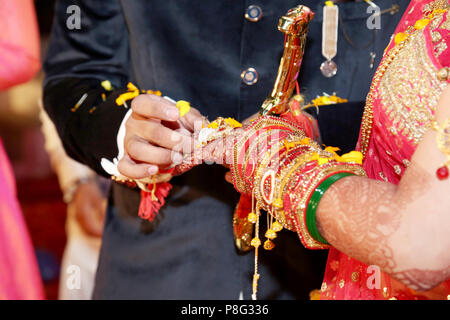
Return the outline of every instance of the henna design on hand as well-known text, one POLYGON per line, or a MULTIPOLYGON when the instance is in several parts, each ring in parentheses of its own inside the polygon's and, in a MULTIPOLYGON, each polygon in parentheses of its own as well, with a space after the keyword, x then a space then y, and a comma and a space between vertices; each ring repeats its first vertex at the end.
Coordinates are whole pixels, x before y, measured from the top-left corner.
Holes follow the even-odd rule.
POLYGON ((441 270, 414 269, 397 272, 390 274, 394 277, 399 280, 406 285, 411 288, 418 291, 424 291, 432 289, 435 285, 450 277, 450 265, 445 268, 441 270))
POLYGON ((336 248, 342 252, 366 264, 378 265, 381 269, 408 286, 416 290, 427 290, 446 280, 450 275, 450 266, 440 269, 433 270, 419 266, 410 269, 398 270, 404 266, 405 261, 400 261, 399 252, 403 253, 407 252, 411 255, 418 254, 409 248, 409 243, 394 243, 391 238, 399 231, 408 216, 408 211, 415 201, 419 202, 429 195, 430 186, 435 178, 413 161, 411 166, 407 169, 398 187, 388 183, 359 177, 350 177, 339 180, 325 193, 319 205, 317 213, 317 222, 319 230, 323 237, 336 248))

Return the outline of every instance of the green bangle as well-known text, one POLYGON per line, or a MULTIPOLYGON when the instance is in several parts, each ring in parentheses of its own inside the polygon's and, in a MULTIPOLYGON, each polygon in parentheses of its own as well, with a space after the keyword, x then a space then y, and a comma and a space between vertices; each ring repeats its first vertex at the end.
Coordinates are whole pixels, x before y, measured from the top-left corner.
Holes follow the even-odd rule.
POLYGON ((323 195, 330 186, 337 181, 343 178, 351 175, 355 175, 354 173, 346 172, 341 172, 332 175, 322 181, 319 185, 314 191, 311 196, 307 206, 306 217, 306 226, 309 233, 314 239, 324 244, 328 244, 328 242, 322 237, 317 229, 316 222, 316 211, 320 201, 323 195))

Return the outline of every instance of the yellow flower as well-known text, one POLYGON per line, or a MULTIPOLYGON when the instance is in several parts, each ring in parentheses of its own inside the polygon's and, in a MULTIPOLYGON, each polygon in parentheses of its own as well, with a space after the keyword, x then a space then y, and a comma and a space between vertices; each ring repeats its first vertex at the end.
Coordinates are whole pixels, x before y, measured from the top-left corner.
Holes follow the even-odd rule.
POLYGON ((242 127, 242 124, 234 119, 230 117, 226 119, 225 118, 225 123, 226 123, 230 126, 234 128, 241 127, 242 127))
POLYGON ((330 105, 335 104, 348 102, 348 100, 339 97, 334 94, 332 95, 328 95, 318 96, 317 98, 312 100, 312 104, 317 107, 319 106, 326 105, 330 105))
POLYGON ((157 90, 158 91, 148 90, 145 92, 148 94, 153 94, 159 96, 163 95, 162 94, 161 91, 157 90))
POLYGON ((111 82, 109 80, 105 80, 101 82, 101 86, 107 91, 111 91, 113 88, 111 82))
POLYGON ((328 163, 330 159, 329 158, 321 157, 320 156, 318 153, 314 153, 311 158, 310 160, 317 160, 318 164, 318 165, 322 165, 328 163))
POLYGON ((139 95, 139 91, 136 91, 132 92, 127 92, 120 95, 115 101, 118 106, 122 105, 126 101, 134 98, 139 95))
POLYGON ((428 19, 420 19, 419 21, 418 19, 414 25, 414 28, 418 30, 420 30, 424 28, 429 24, 430 20, 428 19))
POLYGON ((219 125, 217 121, 215 121, 211 122, 208 126, 208 128, 210 128, 217 129, 219 125))
POLYGON ((130 91, 138 91, 138 89, 135 85, 130 82, 127 84, 127 89, 130 91))
POLYGON ((324 150, 331 153, 335 154, 337 152, 335 151, 340 151, 340 148, 336 147, 329 146, 324 149, 324 150))
POLYGON ((186 101, 182 100, 181 100, 176 103, 176 107, 179 109, 180 113, 180 117, 182 117, 187 113, 189 112, 190 108, 190 103, 186 101))
POLYGON ((363 156, 361 152, 357 151, 352 151, 350 152, 345 154, 340 157, 341 158, 341 162, 350 162, 357 163, 361 165, 363 161, 363 156))
POLYGON ((296 147, 295 146, 296 143, 294 142, 289 142, 285 139, 284 141, 283 139, 283 143, 286 149, 286 152, 289 152, 290 148, 296 147))
POLYGON ((310 143, 310 139, 307 137, 305 138, 301 140, 300 139, 300 144, 303 145, 309 145, 310 143))
POLYGON ((401 32, 400 32, 396 34, 394 40, 396 44, 398 44, 402 42, 406 39, 406 34, 401 32))
POLYGON ((332 154, 333 154, 334 157, 336 161, 341 161, 341 157, 336 153, 336 151, 340 151, 340 148, 336 147, 329 146, 324 149, 324 150, 332 154))

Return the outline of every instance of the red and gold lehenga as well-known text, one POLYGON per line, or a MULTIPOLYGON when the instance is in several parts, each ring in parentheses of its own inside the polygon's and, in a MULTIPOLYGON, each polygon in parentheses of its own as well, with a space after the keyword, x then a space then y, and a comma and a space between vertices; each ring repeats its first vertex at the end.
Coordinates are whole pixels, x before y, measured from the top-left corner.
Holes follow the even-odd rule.
MULTIPOLYGON (((367 100, 360 134, 359 147, 366 155, 363 166, 369 178, 388 182, 398 185, 418 144, 426 130, 426 125, 432 120, 439 97, 449 81, 447 71, 450 64, 449 36, 450 24, 450 6, 447 0, 417 0, 411 2, 396 30, 394 35, 375 74, 367 100)), ((367 266, 331 247, 321 293, 321 299, 446 299, 450 291, 450 280, 429 292, 416 292, 382 272, 381 289, 369 289, 366 284, 371 274, 366 272, 367 266)))

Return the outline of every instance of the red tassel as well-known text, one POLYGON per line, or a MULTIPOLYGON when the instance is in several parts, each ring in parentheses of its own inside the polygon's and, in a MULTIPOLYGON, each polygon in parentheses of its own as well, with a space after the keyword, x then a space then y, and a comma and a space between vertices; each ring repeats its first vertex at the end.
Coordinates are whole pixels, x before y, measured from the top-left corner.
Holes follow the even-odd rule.
POLYGON ((168 195, 173 186, 169 183, 165 182, 155 184, 154 195, 157 199, 152 200, 152 192, 147 192, 141 189, 141 200, 139 210, 139 215, 142 219, 150 221, 150 222, 154 220, 161 207, 165 204, 165 199, 168 195))

